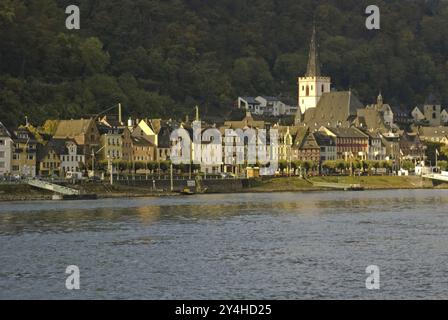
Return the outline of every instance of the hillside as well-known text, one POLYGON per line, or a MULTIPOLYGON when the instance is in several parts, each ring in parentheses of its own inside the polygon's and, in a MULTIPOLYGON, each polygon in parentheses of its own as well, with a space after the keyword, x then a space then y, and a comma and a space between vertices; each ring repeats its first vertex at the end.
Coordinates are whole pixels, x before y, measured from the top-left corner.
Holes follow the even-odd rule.
POLYGON ((371 2, 364 0, 276 0, 168 0, 164 1, 150 0, 32 0, 1 0, 0 8, 0 121, 14 126, 28 115, 32 123, 39 124, 45 119, 59 117, 70 118, 94 114, 120 101, 125 107, 125 113, 137 116, 181 117, 186 111, 193 115, 193 105, 200 104, 203 114, 211 116, 225 116, 229 114, 238 95, 277 95, 296 100, 296 77, 305 72, 309 39, 314 16, 317 25, 323 74, 331 75, 334 86, 339 89, 352 88, 364 103, 372 103, 380 89, 387 103, 411 107, 423 101, 430 91, 438 93, 446 105, 448 98, 448 2, 443 0, 375 1, 381 9, 381 31, 368 31, 365 27, 365 9, 371 2), (65 6, 76 3, 81 8, 81 30, 65 30, 65 6))

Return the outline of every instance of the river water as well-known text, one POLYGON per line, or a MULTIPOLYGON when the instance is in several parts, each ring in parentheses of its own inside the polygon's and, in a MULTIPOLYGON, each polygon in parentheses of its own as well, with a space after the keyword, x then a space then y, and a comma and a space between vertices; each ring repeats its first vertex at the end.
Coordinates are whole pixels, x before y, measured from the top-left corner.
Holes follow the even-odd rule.
POLYGON ((448 298, 448 190, 394 190, 388 191, 199 195, 195 196, 129 199, 109 199, 94 201, 32 202, 0 203, 0 299, 279 299, 351 299, 448 298), (80 290, 66 290, 66 268, 74 264, 80 269, 80 290), (380 269, 380 290, 366 290, 366 268, 374 264, 380 269))

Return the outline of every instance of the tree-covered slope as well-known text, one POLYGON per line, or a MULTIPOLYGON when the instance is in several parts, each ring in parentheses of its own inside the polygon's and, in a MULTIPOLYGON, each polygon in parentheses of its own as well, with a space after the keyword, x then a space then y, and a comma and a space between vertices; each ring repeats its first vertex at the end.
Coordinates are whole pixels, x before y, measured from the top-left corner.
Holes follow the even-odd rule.
POLYGON ((207 115, 225 115, 230 112, 238 95, 280 95, 295 100, 297 76, 305 72, 310 34, 314 18, 317 24, 323 73, 331 76, 336 89, 353 89, 365 104, 372 102, 380 89, 388 103, 410 107, 423 101, 429 92, 437 92, 444 102, 448 103, 448 3, 442 0, 405 0, 375 1, 381 10, 381 30, 371 32, 365 28, 365 9, 371 2, 364 0, 218 0, 79 0, 1 0, 0 5, 0 120, 11 126, 22 121, 26 114, 36 124, 47 118, 84 116, 96 113, 120 101, 129 115, 153 117, 178 117, 185 112, 191 112, 197 103, 207 115), (65 30, 65 6, 76 4, 81 8, 81 30, 65 30))

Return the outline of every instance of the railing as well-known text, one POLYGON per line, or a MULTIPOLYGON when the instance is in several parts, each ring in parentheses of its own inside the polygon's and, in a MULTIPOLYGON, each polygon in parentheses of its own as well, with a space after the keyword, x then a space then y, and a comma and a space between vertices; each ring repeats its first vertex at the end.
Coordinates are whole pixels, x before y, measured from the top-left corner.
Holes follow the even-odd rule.
POLYGON ((437 174, 431 173, 433 174, 426 174, 422 175, 422 177, 428 179, 441 181, 448 182, 448 177, 447 175, 437 174))
POLYGON ((58 185, 44 181, 35 179, 30 179, 26 181, 31 186, 51 191, 65 195, 79 195, 80 191, 78 190, 59 185, 58 185))

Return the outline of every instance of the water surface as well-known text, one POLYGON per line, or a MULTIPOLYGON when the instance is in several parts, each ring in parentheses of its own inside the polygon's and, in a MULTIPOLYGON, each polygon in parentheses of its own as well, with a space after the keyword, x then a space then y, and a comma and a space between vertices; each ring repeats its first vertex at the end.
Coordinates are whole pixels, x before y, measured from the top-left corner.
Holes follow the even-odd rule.
POLYGON ((311 299, 448 298, 448 190, 389 190, 385 191, 204 195, 177 197, 134 199, 109 199, 94 201, 33 202, 0 203, 0 299, 7 299, 204 299, 311 299), (81 290, 71 292, 65 288, 65 270, 68 265, 78 265, 81 275, 81 290), (369 264, 381 267, 380 290, 370 291, 365 288, 366 268, 369 264))

